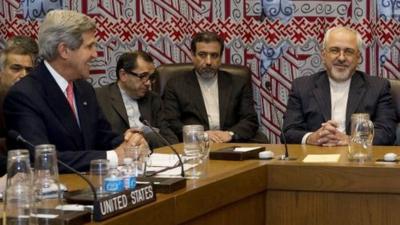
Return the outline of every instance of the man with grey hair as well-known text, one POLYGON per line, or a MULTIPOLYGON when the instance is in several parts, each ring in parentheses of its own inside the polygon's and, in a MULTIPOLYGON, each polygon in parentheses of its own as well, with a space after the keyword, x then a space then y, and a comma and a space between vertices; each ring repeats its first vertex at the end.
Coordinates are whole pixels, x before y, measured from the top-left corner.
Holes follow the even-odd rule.
POLYGON ((38 52, 38 48, 37 44, 33 38, 26 36, 14 36, 7 41, 4 49, 0 53, 0 152, 5 153, 6 149, 5 141, 6 133, 5 123, 3 113, 3 104, 5 96, 11 86, 23 77, 27 75, 31 71, 34 66, 35 58, 38 52))
POLYGON ((28 74, 33 67, 35 63, 38 52, 38 47, 36 42, 32 38, 25 36, 14 36, 6 42, 6 46, 5 47, 0 54, 0 87, 3 91, 3 88, 7 90, 17 81, 28 74))
MULTIPOLYGON (((6 122, 8 130, 15 130, 35 145, 44 144, 54 144, 58 152, 58 158, 76 169, 81 171, 88 170, 90 161, 94 159, 106 158, 115 161, 122 161, 125 148, 131 145, 148 145, 140 133, 127 129, 123 137, 112 132, 111 128, 98 105, 93 87, 85 79, 89 78, 90 63, 97 55, 95 33, 96 27, 94 21, 87 16, 77 12, 65 10, 53 10, 47 14, 39 29, 39 47, 40 55, 44 60, 26 77, 13 86, 6 97, 4 107, 6 122)), ((9 141, 12 148, 20 147, 21 143, 16 143, 14 139, 9 141)), ((60 171, 66 171, 61 166, 60 171)))
POLYGON ((344 27, 334 27, 327 31, 323 42, 322 57, 326 70, 309 76, 298 78, 293 81, 286 112, 284 118, 283 131, 288 143, 298 143, 323 146, 347 145, 349 142, 351 115, 355 113, 368 113, 375 128, 374 145, 390 145, 394 143, 397 119, 390 92, 390 85, 388 80, 371 76, 356 70, 361 58, 360 50, 362 42, 361 37, 357 31, 344 27))

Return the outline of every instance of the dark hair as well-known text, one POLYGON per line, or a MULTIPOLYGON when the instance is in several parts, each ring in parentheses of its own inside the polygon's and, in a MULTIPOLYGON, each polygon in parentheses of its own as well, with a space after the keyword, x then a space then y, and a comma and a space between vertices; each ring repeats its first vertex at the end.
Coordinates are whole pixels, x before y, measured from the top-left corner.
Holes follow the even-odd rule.
POLYGON ((129 71, 133 70, 137 68, 137 60, 139 57, 145 61, 151 63, 153 63, 153 59, 152 58, 148 53, 141 51, 133 51, 135 52, 130 52, 124 53, 120 56, 117 62, 116 73, 117 78, 119 81, 119 71, 122 69, 126 70, 124 71, 129 71))
POLYGON ((217 33, 213 32, 206 31, 204 32, 196 33, 193 37, 191 44, 191 50, 193 54, 196 53, 196 44, 200 42, 204 42, 208 43, 213 42, 217 42, 220 44, 221 48, 220 54, 222 55, 224 48, 224 41, 217 33))

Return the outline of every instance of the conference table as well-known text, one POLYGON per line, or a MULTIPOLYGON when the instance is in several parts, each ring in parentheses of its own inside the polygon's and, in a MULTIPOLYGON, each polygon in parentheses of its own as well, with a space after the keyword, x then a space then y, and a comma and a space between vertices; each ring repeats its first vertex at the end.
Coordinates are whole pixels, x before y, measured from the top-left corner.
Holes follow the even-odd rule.
MULTIPOLYGON (((347 147, 323 147, 304 145, 288 145, 289 153, 295 160, 279 160, 275 158, 271 160, 246 160, 242 161, 208 160, 208 176, 195 180, 188 180, 186 187, 169 194, 157 194, 157 201, 97 223, 93 222, 88 224, 108 224, 161 225, 177 224, 260 225, 311 225, 350 224, 354 225, 385 224, 400 224, 400 166, 397 162, 391 163, 377 162, 386 152, 393 152, 400 155, 400 150, 395 146, 373 146, 373 159, 369 162, 360 163, 356 162, 349 162, 347 158, 347 147), (302 160, 309 154, 340 154, 339 161, 332 163, 307 163, 302 160)), ((83 188, 85 184, 74 175, 61 175, 61 180, 71 190, 83 188)), ((284 146, 267 144, 265 148, 280 156, 284 151, 284 146)), ((232 145, 249 146, 261 146, 257 144, 212 144, 213 150, 232 145)), ((155 149, 156 152, 168 152, 167 148, 155 149)), ((177 144, 176 148, 182 150, 182 144, 177 144)))

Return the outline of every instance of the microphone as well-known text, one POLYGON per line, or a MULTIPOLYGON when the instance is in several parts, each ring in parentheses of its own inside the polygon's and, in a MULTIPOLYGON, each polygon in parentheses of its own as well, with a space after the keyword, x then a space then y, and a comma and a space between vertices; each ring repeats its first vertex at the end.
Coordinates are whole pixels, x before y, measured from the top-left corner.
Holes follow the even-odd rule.
POLYGON ((284 155, 280 156, 279 159, 282 160, 295 160, 295 158, 290 158, 289 156, 288 147, 285 135, 283 131, 283 124, 282 120, 279 119, 276 107, 276 103, 272 95, 271 81, 266 81, 265 83, 265 87, 267 91, 270 96, 271 100, 271 104, 273 112, 275 115, 276 119, 278 123, 281 134, 283 145, 284 143, 285 150, 284 155))
MULTIPOLYGON (((162 141, 167 147, 171 149, 178 158, 180 167, 181 167, 181 175, 183 178, 185 177, 184 166, 183 162, 180 156, 177 151, 167 139, 166 139, 155 130, 148 121, 140 117, 139 120, 144 124, 151 129, 152 133, 153 131, 155 135, 162 140, 162 141)), ((153 176, 157 174, 173 168, 175 168, 178 166, 175 166, 171 167, 167 167, 161 170, 153 172, 147 176, 153 176)))
MULTIPOLYGON (((57 158, 57 162, 72 172, 77 175, 85 181, 89 186, 93 194, 93 197, 95 203, 98 200, 97 195, 95 188, 91 182, 78 171, 71 167, 65 163, 58 159, 57 158)), ((35 146, 30 142, 23 138, 21 134, 14 130, 10 130, 8 133, 8 137, 18 142, 25 144, 25 145, 31 147, 29 148, 35 149, 35 146)))

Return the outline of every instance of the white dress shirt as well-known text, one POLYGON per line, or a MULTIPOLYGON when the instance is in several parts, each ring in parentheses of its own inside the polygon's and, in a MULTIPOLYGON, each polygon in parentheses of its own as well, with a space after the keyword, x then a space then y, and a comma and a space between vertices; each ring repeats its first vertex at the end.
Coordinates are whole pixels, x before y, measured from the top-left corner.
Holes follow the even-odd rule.
MULTIPOLYGON (((64 94, 67 100, 67 96, 66 89, 68 85, 68 81, 63 77, 45 60, 44 59, 44 63, 46 67, 49 71, 52 76, 55 80, 57 84, 60 88, 64 94)), ((114 150, 110 150, 106 152, 107 158, 110 161, 118 162, 118 158, 117 154, 114 150)), ((79 117, 76 105, 76 101, 74 99, 74 105, 76 117, 79 126, 79 117)))
MULTIPOLYGON (((348 81, 342 82, 337 82, 329 78, 330 87, 331 101, 331 120, 336 121, 338 124, 337 130, 341 132, 345 133, 346 129, 346 115, 348 96, 350 87, 351 79, 346 80, 348 81)), ((302 144, 306 144, 306 143, 308 136, 312 134, 312 132, 308 132, 303 136, 302 140, 302 144)))
POLYGON ((219 130, 220 128, 220 121, 219 102, 218 81, 218 75, 217 75, 210 79, 205 79, 196 73, 197 78, 199 83, 203 98, 206 109, 209 125, 210 130, 219 130))
POLYGON ((132 128, 143 129, 145 125, 140 121, 140 117, 141 115, 138 104, 137 100, 129 96, 125 90, 124 90, 118 85, 127 114, 128 118, 129 126, 132 128))

